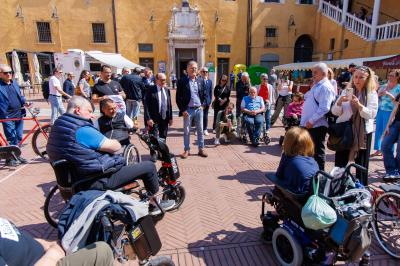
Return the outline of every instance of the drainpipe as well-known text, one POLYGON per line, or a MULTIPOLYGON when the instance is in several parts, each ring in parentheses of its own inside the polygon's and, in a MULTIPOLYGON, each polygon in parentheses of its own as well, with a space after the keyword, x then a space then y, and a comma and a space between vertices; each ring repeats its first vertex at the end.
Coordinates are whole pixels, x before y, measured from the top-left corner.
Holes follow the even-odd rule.
POLYGON ((114 35, 115 51, 117 53, 119 53, 118 45, 117 28, 116 21, 115 4, 115 0, 112 0, 112 8, 113 24, 114 35))
POLYGON ((248 10, 247 19, 247 29, 246 48, 246 64, 247 66, 250 65, 251 61, 251 54, 252 36, 252 0, 248 0, 248 5, 247 12, 248 10))

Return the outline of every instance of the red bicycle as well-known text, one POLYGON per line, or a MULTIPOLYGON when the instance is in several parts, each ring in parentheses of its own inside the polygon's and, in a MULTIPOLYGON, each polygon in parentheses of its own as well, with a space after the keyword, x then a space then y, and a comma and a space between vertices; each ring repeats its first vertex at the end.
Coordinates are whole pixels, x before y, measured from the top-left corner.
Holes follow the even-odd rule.
POLYGON ((24 120, 25 121, 34 121, 34 125, 30 130, 23 138, 18 145, 10 145, 7 141, 4 135, 0 131, 0 159, 9 159, 13 158, 16 159, 21 153, 20 146, 33 134, 31 143, 33 151, 38 155, 44 159, 48 159, 46 148, 47 143, 49 134, 51 129, 51 125, 47 124, 41 125, 37 117, 40 112, 40 108, 33 108, 30 106, 26 108, 31 115, 31 117, 0 119, 0 123, 3 122, 24 120))

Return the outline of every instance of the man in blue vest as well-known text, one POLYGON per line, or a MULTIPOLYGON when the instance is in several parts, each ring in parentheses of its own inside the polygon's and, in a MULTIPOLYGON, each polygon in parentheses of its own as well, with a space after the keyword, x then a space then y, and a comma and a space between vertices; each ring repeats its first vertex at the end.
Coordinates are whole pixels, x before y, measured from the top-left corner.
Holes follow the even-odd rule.
MULTIPOLYGON (((85 98, 80 96, 75 96, 69 101, 66 113, 57 119, 53 126, 48 140, 47 151, 51 162, 65 159, 74 165, 76 172, 80 174, 80 178, 96 175, 100 177, 89 184, 78 188, 81 190, 93 189, 102 190, 112 190, 120 188, 128 184, 137 179, 142 179, 144 183, 146 190, 153 195, 158 192, 159 186, 156 168, 154 164, 148 161, 132 165, 125 166, 123 156, 119 154, 113 154, 121 150, 121 145, 118 140, 107 138, 98 130, 94 127, 92 122, 94 105, 85 98)), ((174 207, 175 201, 168 200, 160 201, 160 205, 165 211, 174 207)), ((151 205, 150 213, 155 215, 161 212, 157 207, 151 205)))
POLYGON ((244 121, 252 144, 256 148, 259 144, 259 139, 263 122, 263 115, 265 111, 265 107, 263 98, 257 95, 257 90, 254 86, 249 89, 249 95, 244 97, 241 103, 241 111, 243 114, 244 121))
MULTIPOLYGON (((0 119, 4 119, 21 118, 25 116, 25 110, 23 107, 25 103, 25 98, 21 94, 20 89, 17 83, 12 80, 13 72, 11 68, 8 65, 0 64, 0 119)), ((23 135, 23 120, 21 120, 2 122, 4 133, 10 145, 18 145, 22 139, 23 135)), ((20 163, 27 163, 27 160, 21 157, 17 157, 18 160, 12 159, 6 159, 6 166, 16 166, 20 163)))

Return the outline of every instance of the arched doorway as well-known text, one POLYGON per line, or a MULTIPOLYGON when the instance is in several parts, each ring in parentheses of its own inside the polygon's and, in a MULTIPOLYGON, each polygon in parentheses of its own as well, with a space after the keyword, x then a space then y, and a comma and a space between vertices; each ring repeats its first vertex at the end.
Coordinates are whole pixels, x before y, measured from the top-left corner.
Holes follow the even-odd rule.
POLYGON ((295 44, 294 53, 294 62, 308 62, 312 61, 313 48, 313 44, 312 40, 309 35, 302 35, 296 40, 295 44))
POLYGON ((260 59, 260 65, 268 69, 269 72, 274 66, 280 65, 279 64, 279 55, 275 54, 263 54, 260 59))

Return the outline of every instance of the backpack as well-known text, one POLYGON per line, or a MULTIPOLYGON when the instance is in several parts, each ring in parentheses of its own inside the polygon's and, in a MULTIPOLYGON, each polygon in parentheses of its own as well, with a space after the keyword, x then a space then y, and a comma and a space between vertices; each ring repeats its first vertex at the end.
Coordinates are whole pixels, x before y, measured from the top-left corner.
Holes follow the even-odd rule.
POLYGON ((42 84, 42 90, 43 98, 47 101, 48 101, 49 95, 50 94, 49 91, 49 81, 47 80, 48 81, 44 81, 42 84))

